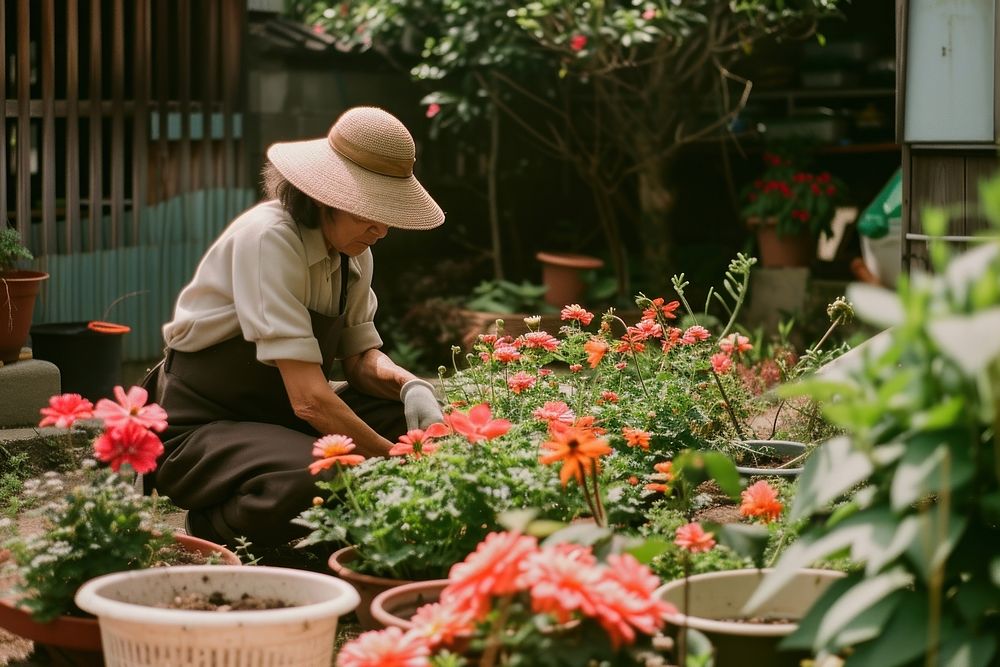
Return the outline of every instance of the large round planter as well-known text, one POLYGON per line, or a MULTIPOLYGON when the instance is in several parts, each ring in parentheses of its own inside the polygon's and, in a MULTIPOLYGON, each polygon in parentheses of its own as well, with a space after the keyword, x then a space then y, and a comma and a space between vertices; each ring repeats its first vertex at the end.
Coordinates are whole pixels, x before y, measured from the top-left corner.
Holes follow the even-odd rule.
POLYGON ((371 630, 380 629, 384 626, 372 616, 371 609, 372 602, 376 596, 385 591, 402 585, 416 583, 410 580, 395 579, 375 576, 362 573, 350 569, 349 564, 358 558, 353 546, 343 548, 333 553, 328 560, 329 567, 337 576, 350 584, 358 592, 360 599, 360 603, 357 607, 356 612, 359 624, 363 630, 371 630))
MULTIPOLYGON (((97 619, 92 617, 62 616, 47 623, 35 621, 29 612, 17 606, 14 598, 0 596, 0 626, 16 635, 34 641, 37 649, 47 654, 50 660, 56 664, 87 666, 99 666, 103 664, 101 636, 97 619)), ((224 565, 239 566, 241 562, 238 556, 227 548, 200 538, 176 533, 173 538, 187 550, 208 556, 218 555, 224 565)), ((6 559, 0 557, 0 564, 6 559)))
POLYGON ((777 230, 777 221, 773 219, 762 220, 758 218, 754 218, 747 221, 748 226, 755 230, 759 253, 760 265, 765 268, 809 267, 816 254, 817 240, 806 230, 796 235, 778 235, 777 230))
POLYGON ((287 568, 215 566, 180 566, 115 573, 90 580, 76 592, 77 606, 99 617, 106 667, 172 667, 178 665, 281 665, 285 667, 330 667, 338 619, 358 605, 358 595, 348 583, 327 575, 287 568), (292 606, 274 609, 223 612, 160 608, 177 596, 196 593, 210 595, 217 592, 232 600, 246 595, 279 599, 292 606))
POLYGON ((450 581, 446 579, 438 580, 420 581, 393 587, 378 594, 372 601, 370 608, 372 617, 383 627, 397 627, 405 631, 413 629, 412 617, 419 608, 424 605, 438 602, 441 593, 450 581))
POLYGON ((62 393, 77 393, 95 402, 100 398, 112 398, 114 386, 122 384, 121 376, 123 335, 129 331, 128 327, 93 326, 105 323, 79 322, 63 322, 36 325, 30 329, 33 357, 48 361, 60 368, 62 393))
POLYGON ((544 297, 545 301, 551 305, 560 308, 573 303, 579 303, 585 288, 580 271, 602 268, 604 263, 601 259, 584 255, 564 253, 538 252, 535 257, 542 263, 542 283, 548 288, 544 297))
POLYGON ((33 315, 36 298, 40 290, 42 282, 49 278, 49 274, 43 272, 15 270, 17 271, 0 271, 0 362, 9 363, 19 360, 21 349, 27 339, 33 315))
POLYGON ((710 640, 715 649, 715 667, 744 667, 748 665, 766 665, 770 667, 799 667, 801 660, 809 657, 807 653, 791 651, 778 652, 778 643, 797 628, 797 622, 832 583, 845 574, 829 570, 803 569, 765 605, 755 613, 755 618, 792 619, 796 622, 766 623, 734 620, 742 617, 741 611, 770 569, 755 569, 707 573, 669 582, 660 587, 656 594, 663 600, 672 604, 679 611, 665 615, 669 630, 673 632, 685 626, 698 630, 710 640))
MULTIPOLYGON (((743 440, 738 443, 739 448, 753 450, 758 464, 762 461, 800 457, 807 449, 807 445, 798 442, 778 440, 743 440)), ((737 470, 742 476, 747 478, 757 476, 774 476, 790 478, 798 477, 802 472, 803 468, 801 458, 794 466, 784 467, 770 467, 763 465, 738 465, 737 470)))

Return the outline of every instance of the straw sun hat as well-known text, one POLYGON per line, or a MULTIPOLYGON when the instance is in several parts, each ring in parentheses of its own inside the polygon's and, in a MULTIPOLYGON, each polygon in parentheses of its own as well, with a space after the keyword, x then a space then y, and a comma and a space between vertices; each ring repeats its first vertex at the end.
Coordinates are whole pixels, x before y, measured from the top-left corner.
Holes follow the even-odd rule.
POLYGON ((273 144, 267 151, 267 156, 276 169, 293 185, 312 198, 324 204, 370 220, 381 222, 391 227, 410 229, 431 229, 444 223, 444 213, 413 175, 412 167, 415 161, 415 145, 410 133, 398 119, 384 110, 372 107, 355 107, 344 112, 333 125, 326 137, 311 140, 273 144))

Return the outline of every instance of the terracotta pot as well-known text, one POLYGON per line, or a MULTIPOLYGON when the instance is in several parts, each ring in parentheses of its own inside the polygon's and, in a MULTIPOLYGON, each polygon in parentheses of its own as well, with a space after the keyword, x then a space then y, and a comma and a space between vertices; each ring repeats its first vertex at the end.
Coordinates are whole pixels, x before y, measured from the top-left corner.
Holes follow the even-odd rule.
MULTIPOLYGON (((375 620, 384 627, 397 627, 406 632, 414 627, 411 619, 417 610, 424 605, 438 602, 442 591, 450 581, 446 579, 415 582, 395 587, 382 592, 372 600, 370 611, 375 620)), ((457 636, 445 646, 449 651, 465 656, 468 666, 473 667, 478 664, 478 656, 469 653, 469 635, 457 636)))
POLYGON ((815 238, 806 230, 802 233, 797 235, 777 235, 777 220, 772 218, 764 220, 753 218, 747 221, 748 226, 756 232, 760 264, 764 268, 808 267, 815 257, 817 243, 815 238))
POLYGON ((357 554, 353 546, 340 549, 331 555, 328 562, 329 567, 337 576, 351 584, 357 590, 361 601, 355 611, 360 625, 363 630, 369 630, 380 629, 384 627, 381 622, 374 618, 371 612, 371 604, 375 597, 384 591, 407 584, 418 583, 408 580, 387 578, 364 574, 350 569, 347 565, 357 559, 357 554))
POLYGON ((42 282, 48 279, 49 274, 41 272, 16 270, 0 272, 0 362, 9 363, 18 361, 21 349, 27 339, 33 315, 36 297, 40 290, 42 282))
MULTIPOLYGON (((751 449, 755 454, 747 454, 748 457, 766 460, 770 459, 793 458, 798 458, 806 452, 808 446, 800 442, 777 440, 744 440, 737 443, 737 449, 751 449)), ((743 477, 762 476, 774 476, 792 478, 798 477, 802 473, 804 460, 799 458, 795 463, 787 467, 767 467, 753 464, 737 466, 737 470, 743 477)))
POLYGON ((669 631, 676 633, 678 627, 688 626, 704 634, 715 648, 715 667, 744 667, 748 665, 766 665, 770 667, 799 667, 801 660, 810 657, 806 652, 778 651, 778 643, 797 628, 797 623, 835 580, 844 577, 843 573, 829 570, 803 569, 765 605, 755 613, 760 618, 792 619, 796 622, 774 623, 761 623, 731 620, 741 617, 743 608, 770 569, 747 569, 702 574, 665 583, 655 594, 673 605, 679 611, 665 615, 669 631), (685 595, 686 586, 690 586, 689 594, 685 595))
POLYGON ((580 275, 581 271, 601 268, 604 264, 603 260, 591 256, 563 253, 538 252, 535 257, 543 264, 542 277, 542 283, 548 288, 544 298, 547 303, 556 307, 561 308, 566 305, 579 302, 584 292, 584 284, 580 275))
MULTIPOLYGON (((34 641, 37 649, 47 654, 57 664, 88 666, 99 666, 104 664, 101 651, 101 637, 97 619, 92 617, 62 616, 48 623, 41 623, 34 620, 29 612, 15 605, 15 600, 9 597, 0 597, 0 626, 14 634, 34 641)), ((219 553, 225 565, 241 565, 238 555, 224 547, 196 537, 176 533, 174 539, 188 550, 207 555, 219 553)), ((0 553, 0 564, 10 555, 0 553)))
MULTIPOLYGON (((459 311, 467 323, 462 339, 463 349, 468 350, 475 344, 480 334, 497 334, 496 319, 504 320, 503 334, 516 337, 528 332, 528 327, 524 322, 524 318, 536 316, 529 313, 502 313, 468 310, 459 311)), ((548 332, 552 335, 556 335, 563 324, 558 314, 540 315, 540 323, 536 329, 548 332)))

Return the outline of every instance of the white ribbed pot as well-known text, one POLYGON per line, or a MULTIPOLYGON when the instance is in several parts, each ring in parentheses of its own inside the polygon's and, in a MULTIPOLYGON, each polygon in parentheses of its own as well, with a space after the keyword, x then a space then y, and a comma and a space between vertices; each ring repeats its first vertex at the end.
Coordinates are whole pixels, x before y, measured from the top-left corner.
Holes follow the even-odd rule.
POLYGON ((181 566, 116 573, 92 579, 79 589, 74 600, 81 609, 98 616, 106 667, 170 667, 178 665, 280 665, 284 667, 330 667, 338 618, 356 608, 360 598, 350 585, 332 576, 286 568, 217 566, 181 566), (278 598, 293 606, 277 609, 227 612, 182 610, 156 607, 184 594, 218 592, 233 600, 245 594, 268 598, 278 598))
POLYGON ((795 577, 754 614, 755 618, 792 619, 796 622, 776 623, 760 623, 732 620, 743 617, 742 610, 770 569, 743 569, 695 575, 666 583, 657 590, 656 595, 676 608, 677 612, 666 615, 668 631, 675 632, 685 626, 699 631, 707 637, 715 649, 715 667, 746 667, 750 665, 773 667, 799 667, 801 660, 810 656, 801 652, 778 652, 778 643, 797 628, 797 623, 833 582, 846 575, 842 572, 814 569, 800 569, 795 577), (689 594, 685 594, 685 587, 690 587, 689 594))

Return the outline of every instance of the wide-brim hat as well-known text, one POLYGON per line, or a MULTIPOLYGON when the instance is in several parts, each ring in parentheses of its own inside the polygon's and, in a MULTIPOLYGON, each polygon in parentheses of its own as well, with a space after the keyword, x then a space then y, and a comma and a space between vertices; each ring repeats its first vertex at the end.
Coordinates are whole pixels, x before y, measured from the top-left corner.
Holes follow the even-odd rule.
POLYGON ((441 225, 445 218, 443 211, 413 175, 415 147, 412 137, 403 124, 390 113, 376 107, 354 107, 344 112, 333 125, 326 137, 311 140, 275 143, 268 148, 267 157, 278 171, 294 186, 316 201, 366 219, 405 229, 430 229, 441 225))

